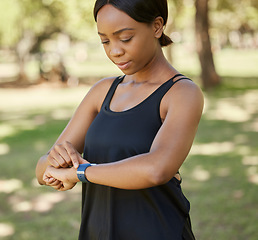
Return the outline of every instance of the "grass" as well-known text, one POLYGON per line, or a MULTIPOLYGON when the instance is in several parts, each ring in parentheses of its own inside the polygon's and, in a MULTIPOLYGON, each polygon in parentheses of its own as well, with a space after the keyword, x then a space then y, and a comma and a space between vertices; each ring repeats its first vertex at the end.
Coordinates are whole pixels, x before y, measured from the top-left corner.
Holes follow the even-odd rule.
MULTIPOLYGON (((80 220, 80 186, 70 191, 63 193, 56 192, 46 187, 39 187, 36 182, 34 171, 38 157, 46 152, 53 143, 66 124, 73 111, 88 90, 87 86, 81 86, 77 88, 60 88, 0 89, 1 111, 0 115, 1 123, 0 159, 1 164, 0 173, 0 235, 3 239, 14 240, 30 240, 39 239, 68 240, 77 238, 80 220)), ((258 154, 257 144, 258 118, 257 102, 258 90, 231 91, 222 90, 209 93, 206 97, 206 108, 199 129, 192 152, 182 167, 183 185, 184 192, 191 202, 191 212, 193 227, 198 240, 228 239, 233 240, 254 240, 258 238, 257 221, 258 214, 256 210, 258 206, 257 200, 258 154)))
POLYGON ((1 162, 0 175, 0 238, 7 239, 31 240, 38 239, 76 239, 77 233, 79 228, 80 214, 80 197, 79 188, 65 193, 59 193, 45 187, 39 187, 35 179, 35 168, 38 158, 48 150, 67 123, 68 119, 72 114, 74 110, 88 90, 88 87, 81 86, 75 89, 40 88, 22 89, 8 89, 0 90, 0 98, 2 103, 0 117, 0 164, 1 162))
POLYGON ((258 109, 256 104, 258 99, 258 90, 232 91, 223 91, 210 93, 206 98, 206 109, 202 119, 192 152, 190 156, 183 166, 182 172, 184 177, 183 186, 192 204, 192 210, 193 226, 196 232, 197 239, 229 239, 233 240, 243 239, 254 240, 258 238, 257 221, 258 214, 256 210, 258 206, 257 199, 258 171, 258 150, 257 146, 258 134, 258 109))
MULTIPOLYGON (((257 224, 258 214, 257 190, 258 184, 258 109, 257 104, 258 100, 257 79, 257 68, 249 66, 251 70, 245 69, 248 74, 237 76, 244 67, 241 63, 235 73, 223 64, 239 54, 235 53, 230 57, 229 52, 225 52, 219 70, 223 72, 224 84, 213 91, 205 93, 205 109, 194 144, 190 154, 182 167, 181 172, 183 179, 182 187, 185 194, 191 203, 191 216, 194 231, 198 240, 256 240, 258 236, 257 224)), ((35 87, 19 89, 0 89, 0 215, 0 239, 7 240, 33 240, 37 239, 62 240, 68 240, 77 239, 80 221, 81 201, 80 184, 70 191, 61 193, 38 185, 35 178, 35 168, 38 158, 50 148, 72 115, 76 107, 89 89, 86 85, 80 85, 75 88, 64 88, 40 85, 35 87)), ((196 77, 195 58, 191 57, 182 65, 186 73, 196 77)), ((184 61, 182 56, 177 61, 179 65, 184 61)), ((251 54, 246 58, 255 60, 255 56, 251 54)), ((81 68, 81 76, 88 72, 81 68)))

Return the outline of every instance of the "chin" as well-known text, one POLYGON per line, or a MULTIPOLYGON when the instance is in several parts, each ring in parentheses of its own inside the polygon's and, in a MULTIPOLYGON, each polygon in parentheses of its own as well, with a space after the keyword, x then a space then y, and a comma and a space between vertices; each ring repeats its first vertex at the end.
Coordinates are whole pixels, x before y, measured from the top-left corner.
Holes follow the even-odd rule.
POLYGON ((128 75, 133 75, 140 71, 142 69, 137 69, 130 67, 132 68, 130 68, 123 70, 119 69, 123 74, 128 75))
POLYGON ((118 69, 125 75, 132 75, 136 73, 136 71, 133 71, 129 69, 124 70, 118 69))

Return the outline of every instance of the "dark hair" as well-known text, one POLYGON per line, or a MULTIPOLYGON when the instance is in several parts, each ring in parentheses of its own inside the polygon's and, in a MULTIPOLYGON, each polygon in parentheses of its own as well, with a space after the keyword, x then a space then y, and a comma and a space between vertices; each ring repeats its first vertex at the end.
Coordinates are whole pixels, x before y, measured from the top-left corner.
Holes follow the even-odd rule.
MULTIPOLYGON (((168 11, 167 0, 96 0, 94 10, 94 17, 96 22, 97 20, 97 15, 100 9, 104 6, 108 4, 109 4, 126 13, 127 14, 136 21, 150 24, 151 23, 155 20, 155 18, 160 16, 162 17, 164 21, 164 25, 166 25, 168 17, 168 11)), ((160 43, 162 47, 170 45, 173 41, 168 36, 163 33, 159 40, 160 43)))

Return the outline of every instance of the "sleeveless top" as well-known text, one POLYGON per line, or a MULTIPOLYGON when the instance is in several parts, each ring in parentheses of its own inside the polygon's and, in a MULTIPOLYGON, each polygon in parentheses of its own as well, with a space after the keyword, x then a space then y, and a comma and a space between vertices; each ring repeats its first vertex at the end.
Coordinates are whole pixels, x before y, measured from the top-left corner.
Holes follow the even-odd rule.
MULTIPOLYGON (((173 177, 168 183, 159 186, 138 190, 127 190, 104 186, 92 183, 83 184, 82 199, 82 218, 79 237, 79 240, 169 240, 194 239, 191 229, 189 214, 190 204, 181 191, 180 181, 173 177)), ((154 139, 162 124, 160 116, 160 104, 161 100, 168 90, 178 81, 186 78, 184 77, 174 82, 173 79, 184 75, 178 74, 163 84, 148 97, 136 106, 128 110, 120 112, 115 112, 110 109, 110 103, 113 96, 118 85, 123 81, 124 77, 120 77, 116 78, 110 88, 102 105, 101 109, 88 130, 85 138, 84 157, 87 161, 98 164, 115 162, 124 159, 140 154, 149 152, 151 146, 154 139)))

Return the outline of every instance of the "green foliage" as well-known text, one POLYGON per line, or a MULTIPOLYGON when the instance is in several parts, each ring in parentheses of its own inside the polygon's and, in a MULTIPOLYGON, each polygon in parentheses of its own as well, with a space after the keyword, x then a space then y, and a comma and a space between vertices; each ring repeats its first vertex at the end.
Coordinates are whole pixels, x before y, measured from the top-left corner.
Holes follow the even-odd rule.
POLYGON ((66 33, 75 39, 85 40, 90 37, 90 31, 93 25, 93 16, 92 12, 94 0, 75 0, 77 1, 71 0, 64 1, 58 0, 42 0, 38 1, 32 0, 4 0, 0 2, 0 42, 2 46, 14 47, 21 38, 23 37, 24 33, 28 32, 36 38, 40 38, 44 35, 48 37, 55 32, 62 32, 66 33))
POLYGON ((249 29, 256 30, 258 27, 258 6, 257 1, 243 0, 237 0, 233 1, 229 0, 217 0, 215 1, 210 1, 211 10, 213 17, 212 19, 213 27, 221 29, 238 30, 244 25, 248 25, 249 29))
MULTIPOLYGON (((1 46, 14 47, 24 35, 27 32, 39 39, 43 36, 47 37, 51 36, 52 32, 62 32, 68 34, 73 40, 88 40, 96 37, 94 29, 93 8, 95 0, 68 0, 64 1, 60 0, 0 0, 0 42, 1 46)), ((212 31, 219 31, 225 34, 232 30, 238 30, 242 25, 254 30, 258 28, 258 5, 256 0, 238 0, 234 1, 228 0, 215 0, 210 2, 210 6, 212 23, 212 31)), ((169 20, 167 30, 169 34, 176 30, 181 32, 185 31, 189 37, 189 32, 194 30, 194 0, 189 0, 181 1, 169 0, 169 20)))
POLYGON ((65 22, 67 21, 67 19, 63 12, 64 6, 63 2, 61 1, 51 1, 45 1, 23 0, 21 5, 20 8, 21 8, 23 12, 22 17, 23 17, 22 21, 24 30, 31 30, 37 36, 41 35, 42 34, 46 31, 51 31, 51 29, 57 30, 61 29, 61 25, 65 22))
POLYGON ((18 5, 18 0, 3 0, 1 1, 0 2, 0 46, 8 46, 13 45, 19 40, 21 33, 21 27, 19 23, 18 25, 18 19, 20 12, 19 3, 18 5))
POLYGON ((94 25, 93 8, 95 1, 93 0, 78 0, 74 1, 68 0, 70 1, 64 1, 65 7, 65 13, 69 20, 68 22, 67 20, 67 24, 65 27, 66 32, 71 36, 76 39, 83 40, 91 38, 91 29, 92 29, 94 25))

